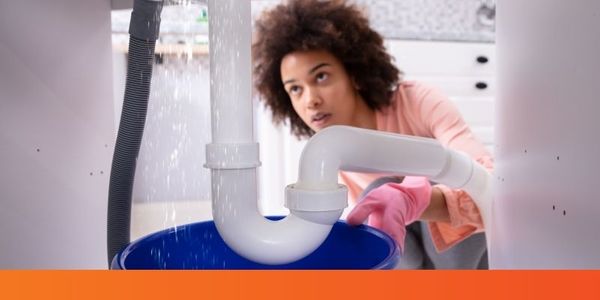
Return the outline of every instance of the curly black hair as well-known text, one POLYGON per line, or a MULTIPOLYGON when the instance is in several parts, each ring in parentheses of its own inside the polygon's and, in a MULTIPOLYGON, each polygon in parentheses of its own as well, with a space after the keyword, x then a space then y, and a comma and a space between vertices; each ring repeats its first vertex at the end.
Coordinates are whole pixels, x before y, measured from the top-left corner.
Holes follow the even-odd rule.
POLYGON ((342 0, 290 0, 263 13, 255 23, 254 39, 252 49, 254 84, 261 99, 272 112, 273 122, 278 125, 289 120, 292 134, 299 138, 312 136, 315 132, 307 126, 295 111, 281 80, 280 68, 282 60, 287 54, 297 51, 320 50, 327 51, 338 58, 342 63, 349 75, 359 87, 358 91, 369 107, 375 110, 390 105, 392 93, 401 79, 402 72, 393 65, 391 56, 386 52, 382 36, 371 28, 368 20, 357 6, 342 0))

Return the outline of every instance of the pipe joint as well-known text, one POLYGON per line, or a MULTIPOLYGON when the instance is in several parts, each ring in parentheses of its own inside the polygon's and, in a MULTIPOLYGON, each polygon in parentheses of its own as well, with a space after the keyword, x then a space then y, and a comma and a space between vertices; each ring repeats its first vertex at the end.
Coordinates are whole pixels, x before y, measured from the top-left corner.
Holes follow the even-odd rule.
POLYGON ((431 177, 431 180, 437 182, 442 183, 452 188, 461 188, 467 184, 472 178, 474 165, 473 161, 467 154, 457 151, 447 150, 447 157, 442 171, 438 174, 431 177))
POLYGON ((348 190, 346 186, 339 184, 337 189, 331 190, 312 190, 296 188, 294 184, 286 186, 285 195, 285 207, 291 210, 297 211, 318 212, 342 210, 347 207, 347 198, 348 190))

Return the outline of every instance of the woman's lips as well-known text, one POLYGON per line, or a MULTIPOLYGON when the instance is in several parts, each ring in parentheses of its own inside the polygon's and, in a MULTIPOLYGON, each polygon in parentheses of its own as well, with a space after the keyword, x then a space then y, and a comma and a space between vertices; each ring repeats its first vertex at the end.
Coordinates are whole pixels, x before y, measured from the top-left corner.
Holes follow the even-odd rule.
POLYGON ((331 114, 325 113, 324 114, 320 114, 312 118, 312 122, 313 126, 318 127, 316 128, 321 128, 325 126, 331 118, 331 114))

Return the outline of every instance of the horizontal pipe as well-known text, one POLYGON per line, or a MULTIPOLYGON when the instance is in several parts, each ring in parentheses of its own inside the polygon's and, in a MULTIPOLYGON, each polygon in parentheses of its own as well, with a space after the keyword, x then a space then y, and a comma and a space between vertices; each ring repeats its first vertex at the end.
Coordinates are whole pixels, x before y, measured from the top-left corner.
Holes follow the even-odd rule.
POLYGON ((465 190, 473 199, 480 209, 485 224, 489 224, 489 216, 491 208, 490 189, 490 175, 484 167, 475 162, 466 154, 443 147, 439 142, 434 139, 404 135, 345 126, 330 126, 314 135, 306 145, 301 155, 297 188, 325 190, 332 189, 338 185, 338 170, 369 173, 392 173, 405 176, 424 176, 437 183, 443 184, 453 188, 465 190))

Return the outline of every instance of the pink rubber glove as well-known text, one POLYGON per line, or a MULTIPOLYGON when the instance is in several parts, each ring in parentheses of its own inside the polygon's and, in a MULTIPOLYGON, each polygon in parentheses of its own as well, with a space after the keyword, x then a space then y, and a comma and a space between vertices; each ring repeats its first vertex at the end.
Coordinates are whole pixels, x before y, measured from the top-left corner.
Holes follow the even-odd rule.
POLYGON ((385 232, 395 239, 403 252, 406 232, 405 226, 417 220, 428 206, 430 202, 431 194, 431 186, 426 177, 405 177, 402 183, 386 183, 370 191, 356 206, 347 217, 347 223, 351 225, 357 225, 361 224, 369 217, 368 224, 385 232))

